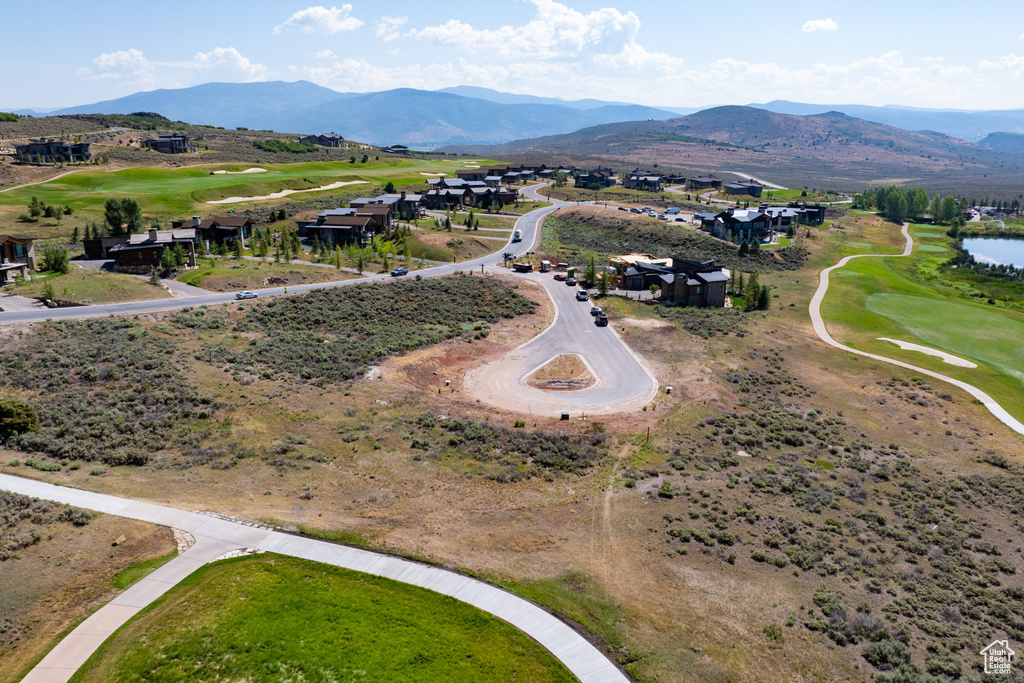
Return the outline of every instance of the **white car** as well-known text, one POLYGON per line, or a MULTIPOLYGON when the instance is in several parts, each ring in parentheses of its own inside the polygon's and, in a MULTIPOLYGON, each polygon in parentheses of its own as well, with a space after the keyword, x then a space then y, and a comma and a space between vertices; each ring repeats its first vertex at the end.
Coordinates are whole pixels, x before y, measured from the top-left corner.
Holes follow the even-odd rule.
POLYGON ((240 300, 245 299, 254 299, 258 296, 255 292, 246 290, 247 291, 241 291, 236 293, 236 299, 240 300))

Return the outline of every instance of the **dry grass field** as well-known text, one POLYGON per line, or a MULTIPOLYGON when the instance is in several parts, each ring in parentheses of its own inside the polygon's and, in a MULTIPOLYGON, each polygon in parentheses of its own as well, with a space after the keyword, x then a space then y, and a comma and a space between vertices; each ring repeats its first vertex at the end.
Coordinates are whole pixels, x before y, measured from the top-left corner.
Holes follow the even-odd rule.
MULTIPOLYGON (((559 421, 556 415, 517 414, 480 405, 460 391, 464 372, 508 351, 545 328, 553 315, 546 297, 523 286, 517 292, 539 303, 533 311, 383 360, 358 379, 328 381, 269 373, 227 357, 264 333, 243 324, 250 309, 230 305, 204 312, 205 323, 176 324, 172 314, 141 317, 139 325, 173 349, 184 382, 200 397, 203 416, 188 418, 189 446, 165 445, 143 465, 114 465, 100 478, 66 465, 55 473, 18 468, 28 476, 151 501, 269 521, 437 562, 484 576, 554 608, 592 632, 638 681, 735 681, 922 680, 978 676, 976 651, 997 637, 1024 637, 1020 467, 1024 446, 966 394, 895 368, 837 352, 815 338, 806 313, 818 270, 848 253, 896 253, 902 243, 897 227, 872 216, 844 216, 835 228, 813 228, 803 266, 762 273, 761 282, 772 287, 771 308, 716 327, 697 317, 665 315, 638 301, 607 300, 612 324, 673 394, 661 394, 641 412, 594 421, 559 421), (536 444, 536 456, 518 450, 523 442, 536 444), (560 448, 564 460, 542 458, 560 448)), ((25 455, 6 451, 3 461, 25 455)))

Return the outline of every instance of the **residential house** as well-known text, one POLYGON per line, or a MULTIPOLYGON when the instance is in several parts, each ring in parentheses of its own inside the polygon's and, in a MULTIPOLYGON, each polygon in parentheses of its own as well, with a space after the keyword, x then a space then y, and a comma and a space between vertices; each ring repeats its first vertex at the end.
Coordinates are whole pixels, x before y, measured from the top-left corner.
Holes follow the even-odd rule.
POLYGON ((327 134, 309 135, 303 136, 299 138, 299 142, 302 143, 335 148, 344 146, 344 137, 338 134, 332 132, 327 134))
POLYGON ((370 218, 366 228, 373 234, 388 232, 391 230, 393 214, 392 209, 390 204, 367 204, 361 207, 356 207, 356 217, 363 217, 370 218))
POLYGON ((587 173, 580 173, 575 176, 575 187, 590 189, 594 188, 601 189, 614 186, 616 183, 616 179, 611 169, 600 169, 587 173))
POLYGON ((810 205, 806 203, 792 202, 786 206, 799 210, 802 214, 801 223, 814 226, 822 224, 825 220, 827 207, 819 204, 810 205))
POLYGON ((663 176, 659 173, 649 172, 636 169, 627 175, 623 182, 623 186, 628 189, 656 192, 662 189, 663 176))
POLYGON ((732 182, 724 184, 723 189, 726 194, 745 194, 754 197, 758 197, 762 196, 763 186, 752 179, 747 182, 732 182))
POLYGON ((25 163, 62 163, 87 162, 92 158, 89 149, 90 143, 73 143, 52 139, 40 138, 39 140, 27 143, 15 145, 15 156, 18 161, 25 163))
POLYGON ((168 154, 188 153, 194 150, 189 145, 190 137, 181 133, 175 135, 166 135, 151 139, 142 140, 143 145, 157 152, 168 154))
POLYGON ((731 208, 716 215, 714 223, 710 226, 710 230, 716 237, 741 241, 771 241, 774 235, 774 226, 772 217, 760 209, 735 209, 731 208))
POLYGON ((334 213, 305 226, 305 234, 311 238, 316 238, 329 245, 342 245, 352 243, 362 244, 364 240, 372 237, 374 231, 371 225, 374 216, 366 214, 355 215, 357 214, 343 215, 334 213))
POLYGON ((447 210, 451 208, 457 208, 464 205, 466 189, 455 189, 443 188, 441 189, 432 189, 422 195, 422 205, 429 210, 447 210))
POLYGON ((667 186, 679 185, 683 185, 687 182, 687 178, 681 174, 676 173, 663 176, 663 184, 667 186))
POLYGON ((0 235, 0 285, 9 284, 14 281, 15 277, 26 278, 36 269, 34 246, 34 238, 16 237, 5 235, 0 235))
POLYGON ((721 189, 723 185, 723 180, 712 175, 689 178, 687 181, 687 186, 693 189, 699 190, 712 189, 721 189))
POLYGON ((648 262, 640 260, 626 267, 621 279, 623 288, 634 291, 644 291, 655 285, 660 289, 660 298, 664 301, 675 305, 709 307, 723 307, 725 303, 725 291, 729 277, 713 260, 699 261, 675 257, 648 262))
POLYGON ((211 245, 224 243, 229 244, 235 240, 241 240, 243 249, 246 245, 245 240, 251 237, 253 221, 244 217, 218 217, 203 220, 200 216, 193 216, 191 221, 172 221, 172 228, 193 228, 197 239, 202 241, 208 251, 211 245))
POLYGON ((659 259, 650 254, 640 253, 634 253, 625 255, 616 256, 609 259, 609 264, 614 275, 620 278, 624 277, 628 269, 638 263, 647 263, 662 266, 671 265, 673 259, 669 258, 659 259))
POLYGON ((173 249, 180 245, 186 256, 186 266, 196 267, 196 253, 195 248, 196 228, 178 228, 170 230, 160 230, 153 228, 144 233, 129 235, 108 249, 108 254, 115 259, 115 271, 139 274, 148 273, 151 269, 160 267, 165 249, 173 249))
POLYGON ((395 144, 387 147, 381 148, 381 152, 389 154, 401 155, 405 155, 410 151, 408 147, 400 144, 395 144))

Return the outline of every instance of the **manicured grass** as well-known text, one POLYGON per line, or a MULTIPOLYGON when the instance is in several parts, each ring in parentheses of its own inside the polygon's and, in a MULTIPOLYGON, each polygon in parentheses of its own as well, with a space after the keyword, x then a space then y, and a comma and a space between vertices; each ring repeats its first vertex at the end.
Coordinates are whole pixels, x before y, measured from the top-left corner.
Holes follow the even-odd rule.
POLYGON ((1010 318, 983 306, 959 304, 938 299, 890 293, 874 293, 866 299, 866 306, 869 311, 883 316, 914 333, 928 344, 1000 369, 1024 381, 1024 357, 1021 353, 1021 344, 1024 339, 1024 322, 1010 318))
POLYGON ((126 568, 114 576, 112 580, 114 587, 120 590, 125 590, 139 581, 177 556, 178 552, 175 550, 162 556, 157 557, 126 568))
POLYGON ((932 252, 946 252, 949 250, 947 248, 942 246, 936 245, 917 245, 916 247, 919 251, 932 252))
MULTIPOLYGON (((285 279, 289 285, 336 281, 358 277, 353 273, 335 268, 287 263, 275 263, 271 257, 266 262, 245 259, 239 260, 228 259, 220 260, 199 259, 200 268, 187 271, 178 277, 178 281, 212 291, 220 292, 282 286, 279 284, 263 284, 266 277, 276 277, 285 279)), ((380 269, 366 265, 366 272, 374 272, 380 269)))
POLYGON ((829 292, 822 305, 822 313, 831 333, 840 341, 856 348, 905 361, 967 382, 984 390, 1019 419, 1024 417, 1020 396, 1024 388, 1024 358, 1020 353, 1020 339, 1024 337, 1024 315, 1007 309, 988 305, 953 286, 947 286, 937 279, 938 265, 946 259, 944 255, 918 252, 908 258, 878 259, 859 259, 834 272, 829 292), (960 368, 921 353, 893 348, 892 343, 877 341, 878 336, 918 343, 952 353, 978 363, 978 369, 960 368))
POLYGON ((424 589, 304 560, 271 555, 224 561, 203 567, 119 630, 89 659, 72 681, 143 680, 156 682, 185 680, 424 681, 571 681, 576 679, 544 649, 515 628, 468 605, 424 589))
POLYGON ((142 278, 124 274, 84 269, 73 266, 67 274, 23 283, 12 288, 11 292, 21 296, 36 298, 42 296, 46 284, 51 284, 56 299, 91 305, 167 298, 171 295, 162 287, 153 285, 142 278))
MULTIPOLYGON (((107 198, 131 196, 139 202, 147 219, 154 218, 168 220, 198 213, 204 215, 223 214, 232 207, 206 204, 207 200, 233 196, 258 196, 286 188, 314 187, 343 180, 365 180, 374 184, 350 186, 371 191, 375 185, 383 185, 390 181, 397 187, 424 181, 419 172, 446 172, 450 175, 466 167, 462 160, 381 159, 364 164, 341 162, 312 162, 289 164, 262 164, 268 173, 245 175, 212 175, 210 171, 224 169, 240 170, 238 164, 215 164, 176 168, 133 168, 110 172, 90 168, 37 185, 16 189, 0 194, 0 231, 18 235, 35 236, 35 224, 19 223, 15 216, 25 212, 30 198, 35 195, 46 204, 70 205, 78 218, 102 221, 103 205, 107 198)), ((318 192, 299 196, 309 197, 322 195, 318 192)), ((65 234, 71 229, 68 225, 61 233, 65 234)))

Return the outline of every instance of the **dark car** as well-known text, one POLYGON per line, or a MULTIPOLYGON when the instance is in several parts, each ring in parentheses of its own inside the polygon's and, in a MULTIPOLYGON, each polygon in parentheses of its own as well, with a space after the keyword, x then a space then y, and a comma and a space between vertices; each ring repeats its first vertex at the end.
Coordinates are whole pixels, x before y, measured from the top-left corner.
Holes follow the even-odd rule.
POLYGON ((596 316, 595 322, 597 326, 607 326, 609 321, 607 315, 602 312, 596 316))
POLYGON ((391 276, 394 277, 405 276, 408 272, 407 268, 402 267, 398 267, 391 271, 391 276))
POLYGON ((581 290, 576 292, 576 301, 589 301, 589 294, 585 290, 581 290))
POLYGON ((506 261, 514 260, 515 258, 515 254, 511 252, 505 252, 503 255, 503 259, 506 261))

